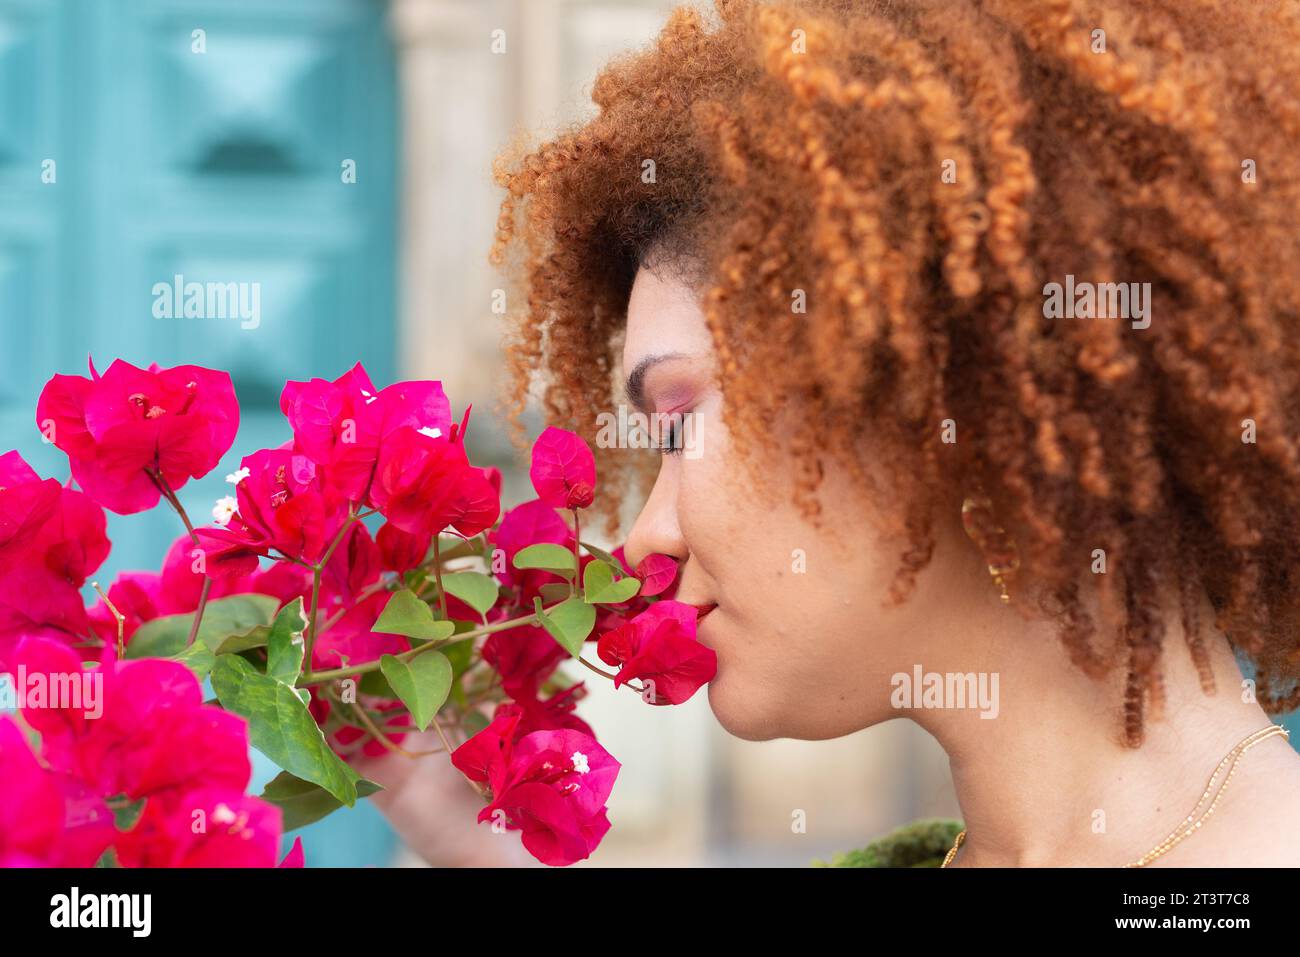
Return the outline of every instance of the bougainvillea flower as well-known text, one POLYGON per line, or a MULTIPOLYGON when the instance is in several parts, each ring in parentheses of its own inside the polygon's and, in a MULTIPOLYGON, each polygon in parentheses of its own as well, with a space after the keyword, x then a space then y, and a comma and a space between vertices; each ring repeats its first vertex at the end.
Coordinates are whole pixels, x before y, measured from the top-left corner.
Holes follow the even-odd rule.
POLYGON ((28 633, 68 639, 85 637, 89 629, 80 589, 106 558, 110 549, 103 510, 82 492, 62 487, 54 480, 42 480, 14 451, 0 457, 0 666, 17 638, 28 633))
POLYGON ((131 830, 119 836, 116 845, 119 863, 129 867, 276 867, 282 830, 282 811, 274 805, 230 788, 205 786, 188 792, 166 807, 151 801, 146 804, 139 820, 131 830))
POLYGON ((399 382, 377 391, 360 363, 332 383, 320 379, 287 383, 281 397, 280 407, 294 431, 294 448, 321 466, 327 466, 333 483, 349 501, 360 503, 366 499, 382 448, 394 432, 407 426, 430 436, 449 436, 451 422, 450 405, 438 381, 399 382))
POLYGON ((56 479, 41 480, 16 450, 0 455, 0 564, 19 555, 54 514, 62 489, 56 479))
POLYGON ((553 427, 547 427, 532 446, 530 476, 533 486, 541 500, 552 507, 569 509, 586 508, 593 502, 596 483, 596 475, 594 457, 586 442, 574 433, 553 427))
POLYGON ((516 729, 516 738, 537 730, 550 730, 567 729, 577 731, 596 739, 595 731, 575 713, 576 706, 586 695, 585 685, 581 682, 553 694, 544 700, 533 697, 519 697, 512 701, 499 705, 494 713, 495 717, 517 714, 521 717, 516 729))
POLYGON ((207 573, 212 577, 248 576, 258 568, 257 559, 275 550, 291 558, 311 564, 319 561, 348 518, 348 505, 340 493, 324 477, 317 465, 309 458, 286 448, 261 450, 241 460, 241 472, 246 472, 236 486, 238 508, 224 528, 199 528, 200 545, 206 552, 207 573))
POLYGON ((390 522, 385 522, 376 534, 376 543, 380 551, 382 564, 384 568, 400 573, 404 573, 424 562, 429 551, 432 540, 432 533, 415 535, 401 530, 390 522))
MULTIPOLYGON (((181 535, 172 544, 163 563, 158 600, 159 613, 164 615, 193 612, 197 609, 205 577, 207 554, 186 535, 181 535)), ((260 566, 247 575, 227 577, 211 582, 209 600, 233 595, 255 593, 277 597, 283 605, 298 597, 307 597, 311 583, 311 572, 299 565, 286 562, 276 562, 266 567, 260 566)))
POLYGON ((324 608, 352 604, 360 597, 367 587, 373 585, 379 578, 383 569, 381 553, 373 537, 364 525, 357 523, 347 530, 323 570, 321 603, 324 608))
POLYGON ((716 675, 717 664, 715 651, 697 642, 696 633, 697 609, 677 601, 659 601, 624 625, 602 635, 597 642, 597 653, 604 663, 621 668, 614 680, 615 687, 634 679, 639 680, 653 692, 647 696, 648 703, 664 705, 682 703, 716 675))
POLYGON ((37 424, 47 438, 69 455, 73 479, 94 501, 119 514, 140 512, 156 505, 162 495, 150 473, 158 475, 174 490, 210 472, 232 445, 239 423, 239 409, 229 374, 191 365, 162 369, 155 364, 144 370, 118 359, 100 376, 91 364, 91 377, 56 375, 46 385, 37 404, 37 424))
POLYGON ((481 652, 482 659, 501 675, 503 688, 513 699, 534 699, 540 686, 554 671, 559 664, 568 654, 544 628, 528 625, 521 625, 491 634, 484 643, 481 652))
POLYGON ((305 857, 301 837, 297 837, 285 857, 278 866, 280 868, 301 868, 305 867, 305 857))
POLYGON ((489 786, 492 800, 479 814, 479 822, 503 820, 508 829, 521 829, 523 846, 542 863, 561 867, 589 857, 610 827, 605 806, 621 765, 589 735, 569 729, 535 731, 514 739, 522 716, 517 712, 496 717, 490 725, 452 753, 452 763, 470 779, 489 786))
MULTIPOLYGON (((125 794, 133 800, 148 798, 152 804, 170 806, 181 794, 200 785, 243 789, 251 775, 246 721, 238 715, 203 704, 200 683, 190 670, 178 662, 156 658, 119 662, 109 644, 94 675, 100 679, 97 709, 86 700, 63 700, 52 706, 23 708, 23 719, 42 735, 42 755, 51 768, 75 776, 103 795, 125 794)), ((49 685, 84 673, 78 656, 64 645, 42 638, 28 638, 19 643, 13 656, 29 675, 44 674, 49 685)))
POLYGON ((104 802, 86 791, 76 780, 45 770, 40 764, 18 726, 8 716, 0 716, 0 780, 5 784, 0 790, 0 868, 45 866, 91 867, 117 835, 111 814, 104 802))
MULTIPOLYGON (((679 568, 677 561, 670 556, 654 553, 646 556, 631 573, 642 583, 638 596, 644 598, 657 596, 667 591, 676 579, 679 568)), ((614 553, 620 561, 625 561, 621 548, 614 553)))
POLYGON ((466 538, 477 534, 492 526, 499 514, 499 495, 482 470, 470 465, 461 442, 428 435, 412 427, 403 427, 390 434, 381 451, 378 469, 371 490, 371 501, 395 527, 417 537, 432 536, 450 526, 466 538))

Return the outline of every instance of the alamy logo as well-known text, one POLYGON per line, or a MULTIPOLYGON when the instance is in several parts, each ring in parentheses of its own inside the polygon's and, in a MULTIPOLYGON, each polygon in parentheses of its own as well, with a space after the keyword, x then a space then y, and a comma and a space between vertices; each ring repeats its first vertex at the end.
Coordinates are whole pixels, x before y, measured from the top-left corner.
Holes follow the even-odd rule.
POLYGON ((1050 282, 1043 286, 1043 315, 1047 318, 1118 318, 1131 320, 1131 328, 1144 330, 1150 326, 1151 282, 1107 283, 1075 282, 1074 274, 1067 274, 1065 284, 1050 282))
POLYGON ((74 886, 68 894, 58 894, 51 898, 50 926, 54 928, 127 928, 132 930, 134 937, 141 938, 151 936, 151 894, 80 894, 79 888, 74 886))
POLYGON ((699 459, 703 452, 703 421, 698 414, 691 412, 657 413, 648 414, 638 411, 630 411, 626 405, 619 405, 617 413, 601 412, 595 417, 598 430, 594 444, 603 449, 654 449, 682 454, 686 459, 699 459))
POLYGON ((186 282, 182 274, 175 274, 172 283, 159 282, 154 284, 151 291, 154 298, 152 313, 155 318, 164 319, 180 318, 207 319, 239 319, 241 329, 250 330, 260 327, 260 282, 186 282))
POLYGON ((894 674, 891 679, 893 690, 890 700, 893 707, 901 709, 979 709, 981 719, 997 718, 999 711, 999 672, 963 673, 924 672, 920 664, 915 664, 911 674, 904 672, 894 674))
POLYGON ((87 719, 98 719, 103 714, 103 674, 98 669, 79 672, 36 672, 28 673, 24 665, 19 665, 15 673, 0 672, 0 710, 51 709, 83 711, 87 719))

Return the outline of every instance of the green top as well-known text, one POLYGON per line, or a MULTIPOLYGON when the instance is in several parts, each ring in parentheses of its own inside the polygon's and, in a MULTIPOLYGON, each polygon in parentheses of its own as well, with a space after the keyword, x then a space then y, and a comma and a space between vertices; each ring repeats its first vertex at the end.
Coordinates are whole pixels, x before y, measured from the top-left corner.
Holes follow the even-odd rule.
POLYGON ((900 827, 873 841, 861 849, 836 853, 829 863, 814 859, 812 867, 939 867, 964 826, 960 820, 935 818, 918 820, 900 827))

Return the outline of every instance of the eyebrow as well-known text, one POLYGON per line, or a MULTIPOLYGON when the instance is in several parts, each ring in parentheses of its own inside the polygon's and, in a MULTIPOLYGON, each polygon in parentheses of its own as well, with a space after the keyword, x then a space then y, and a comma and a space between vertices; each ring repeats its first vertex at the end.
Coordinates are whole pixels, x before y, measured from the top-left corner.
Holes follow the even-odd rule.
POLYGON ((645 393, 645 378, 652 367, 665 361, 685 357, 680 353, 664 353, 643 357, 636 365, 626 379, 625 390, 629 400, 634 407, 643 411, 647 409, 645 393))

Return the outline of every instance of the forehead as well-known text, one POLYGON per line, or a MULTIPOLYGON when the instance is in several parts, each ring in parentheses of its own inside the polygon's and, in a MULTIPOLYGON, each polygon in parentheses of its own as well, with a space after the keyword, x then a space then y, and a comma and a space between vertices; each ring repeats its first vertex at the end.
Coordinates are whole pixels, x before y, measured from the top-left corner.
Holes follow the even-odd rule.
POLYGON ((688 355, 709 355, 712 351, 712 342, 696 293, 683 281, 666 272, 657 273, 643 267, 637 273, 628 302, 627 325, 623 356, 624 371, 629 373, 644 357, 667 353, 678 353, 688 355))

